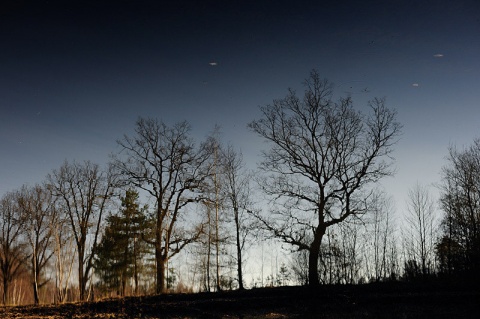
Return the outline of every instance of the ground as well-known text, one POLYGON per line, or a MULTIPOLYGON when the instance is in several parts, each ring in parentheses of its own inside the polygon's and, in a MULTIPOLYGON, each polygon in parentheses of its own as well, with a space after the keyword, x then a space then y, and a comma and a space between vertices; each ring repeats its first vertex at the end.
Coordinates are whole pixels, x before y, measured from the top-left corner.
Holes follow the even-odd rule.
POLYGON ((371 285, 357 286, 324 286, 314 289, 303 287, 287 287, 254 289, 250 290, 215 293, 179 294, 109 299, 96 302, 72 303, 55 305, 4 307, 0 308, 0 318, 56 319, 61 318, 181 318, 423 318, 480 318, 480 290, 473 286, 468 288, 455 286, 435 285, 414 286, 403 284, 371 285))

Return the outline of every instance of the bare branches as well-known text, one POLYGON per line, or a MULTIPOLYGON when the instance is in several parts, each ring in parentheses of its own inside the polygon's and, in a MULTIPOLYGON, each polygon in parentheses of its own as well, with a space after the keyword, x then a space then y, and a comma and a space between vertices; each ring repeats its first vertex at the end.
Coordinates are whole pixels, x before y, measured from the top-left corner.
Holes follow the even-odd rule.
POLYGON ((24 245, 21 240, 22 230, 22 222, 18 207, 14 193, 6 193, 0 200, 0 277, 2 280, 1 284, 3 289, 2 300, 4 305, 9 303, 9 286, 17 275, 22 271, 22 267, 28 256, 25 253, 24 245))
POLYGON ((408 192, 409 200, 407 203, 407 213, 405 219, 407 224, 408 238, 407 242, 409 246, 407 251, 411 260, 420 261, 422 275, 425 276, 433 272, 435 269, 434 246, 436 229, 435 207, 434 202, 429 193, 426 187, 417 184, 408 192))
MULTIPOLYGON (((274 197, 280 205, 291 204, 286 206, 283 216, 284 220, 291 220, 290 208, 303 212, 311 211, 309 227, 315 228, 315 234, 323 235, 327 227, 342 222, 352 215, 361 214, 366 211, 364 198, 369 196, 368 186, 393 173, 390 169, 392 162, 389 157, 402 127, 396 120, 396 112, 387 108, 384 99, 376 98, 370 102, 371 113, 367 116, 353 109, 352 100, 348 97, 335 102, 331 99, 333 87, 327 80, 321 80, 317 71, 313 70, 304 84, 305 90, 303 98, 298 98, 294 90, 290 90, 284 99, 274 100, 273 104, 261 107, 262 117, 250 123, 249 128, 269 142, 272 147, 263 153, 264 159, 259 168, 270 175, 261 182, 262 189, 269 195, 274 197)), ((308 245, 310 251, 314 250, 311 243, 304 242, 300 236, 301 232, 289 232, 271 225, 271 231, 285 242, 301 247, 308 245)), ((305 224, 296 222, 294 218, 291 227, 309 228, 305 224)), ((320 245, 321 239, 313 238, 313 244, 320 245)))
POLYGON ((445 214, 442 221, 443 231, 443 236, 437 248, 438 253, 440 257, 441 271, 451 274, 464 272, 477 273, 480 266, 480 164, 480 139, 476 139, 470 146, 460 150, 452 146, 449 151, 448 165, 443 168, 443 178, 441 200, 441 204, 445 214))
POLYGON ((34 304, 40 303, 38 289, 48 281, 41 282, 41 275, 48 262, 55 252, 50 248, 54 238, 54 228, 51 226, 56 222, 57 216, 57 212, 54 206, 54 199, 46 187, 38 185, 32 187, 23 186, 16 194, 16 199, 22 222, 22 227, 29 246, 30 256, 30 263, 33 280, 34 304))
POLYGON ((182 238, 176 237, 175 226, 180 215, 189 204, 199 200, 198 192, 202 189, 204 181, 209 174, 209 166, 207 162, 210 156, 207 143, 197 147, 189 136, 190 126, 187 122, 181 122, 170 127, 158 120, 141 118, 136 122, 135 137, 126 136, 117 142, 122 148, 121 153, 113 158, 113 164, 119 176, 123 178, 124 183, 136 186, 150 194, 155 201, 155 238, 152 242, 154 243, 157 266, 157 293, 163 292, 165 281, 164 267, 168 259, 177 253, 187 244, 191 241, 188 236, 182 238))
POLYGON ((58 199, 58 203, 65 211, 77 245, 78 253, 78 275, 80 294, 80 299, 85 300, 87 291, 86 288, 90 272, 93 265, 93 253, 98 243, 101 223, 108 204, 112 197, 116 184, 112 169, 101 171, 99 166, 88 161, 81 164, 75 162, 71 164, 65 161, 64 165, 58 170, 54 170, 48 177, 49 186, 54 194, 58 199), (92 236, 92 242, 91 247, 87 247, 87 237, 92 236))

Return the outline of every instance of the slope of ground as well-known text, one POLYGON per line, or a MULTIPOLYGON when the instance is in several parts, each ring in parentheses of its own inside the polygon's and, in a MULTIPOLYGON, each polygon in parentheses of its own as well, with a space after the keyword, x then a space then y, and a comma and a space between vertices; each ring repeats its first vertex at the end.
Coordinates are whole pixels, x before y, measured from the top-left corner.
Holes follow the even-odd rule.
POLYGON ((480 294, 478 289, 443 286, 413 287, 399 284, 394 285, 332 286, 315 289, 300 287, 265 288, 230 292, 168 295, 120 298, 93 302, 56 305, 7 307, 0 308, 0 318, 27 318, 31 319, 84 318, 477 318, 480 314, 480 294))

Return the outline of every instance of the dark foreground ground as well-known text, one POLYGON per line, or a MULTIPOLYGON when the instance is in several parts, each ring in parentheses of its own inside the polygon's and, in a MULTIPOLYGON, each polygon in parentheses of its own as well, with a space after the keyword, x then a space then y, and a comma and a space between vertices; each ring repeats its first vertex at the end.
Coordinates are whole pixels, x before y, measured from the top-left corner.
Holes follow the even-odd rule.
POLYGON ((339 286, 330 286, 313 289, 302 287, 289 287, 254 289, 241 292, 236 291, 232 292, 167 295, 111 299, 95 302, 57 305, 6 307, 0 308, 0 318, 56 319, 61 318, 138 318, 480 318, 480 291, 476 286, 466 287, 435 285, 414 286, 402 284, 387 285, 339 286))

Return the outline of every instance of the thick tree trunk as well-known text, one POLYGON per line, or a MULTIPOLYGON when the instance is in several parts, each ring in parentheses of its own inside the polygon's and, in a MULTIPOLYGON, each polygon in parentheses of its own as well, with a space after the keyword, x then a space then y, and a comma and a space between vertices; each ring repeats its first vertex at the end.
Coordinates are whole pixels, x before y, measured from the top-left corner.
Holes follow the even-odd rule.
POLYGON ((238 258, 237 265, 237 269, 239 285, 239 290, 243 290, 244 289, 243 280, 242 260, 242 256, 241 247, 240 248, 238 241, 237 244, 237 260, 238 258))
MULTIPOLYGON (((37 305, 39 304, 39 300, 38 287, 38 280, 39 279, 35 278, 33 284, 34 301, 34 304, 37 305)), ((36 275, 35 276, 36 278, 36 275)))
POLYGON ((161 294, 165 292, 165 268, 167 259, 165 259, 160 250, 159 252, 157 248, 156 253, 156 264, 157 262, 156 269, 156 277, 157 281, 156 286, 156 292, 157 294, 161 294))
POLYGON ((9 288, 9 281, 7 277, 7 276, 4 275, 3 282, 3 305, 7 305, 9 302, 8 294, 9 288))
POLYGON ((309 253, 308 275, 309 281, 309 286, 318 286, 320 283, 318 271, 318 263, 320 251, 321 242, 326 230, 325 227, 318 227, 315 234, 314 239, 310 246, 309 253))
MULTIPOLYGON (((81 263, 80 261, 78 267, 79 285, 79 295, 80 301, 85 301, 86 295, 86 281, 84 275, 84 269, 82 261, 81 263)), ((81 260, 83 259, 79 259, 79 261, 81 260)))

